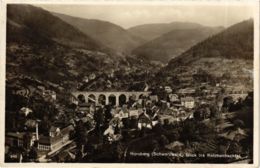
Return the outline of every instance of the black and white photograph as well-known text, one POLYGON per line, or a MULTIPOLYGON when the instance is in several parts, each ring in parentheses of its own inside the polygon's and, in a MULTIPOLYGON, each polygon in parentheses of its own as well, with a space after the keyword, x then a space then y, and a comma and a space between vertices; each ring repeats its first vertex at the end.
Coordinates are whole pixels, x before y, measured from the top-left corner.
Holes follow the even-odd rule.
POLYGON ((120 163, 149 164, 153 163, 170 164, 243 164, 252 165, 256 163, 256 145, 258 117, 255 98, 259 92, 256 85, 256 74, 259 69, 257 61, 259 56, 255 54, 259 47, 255 42, 260 38, 255 36, 259 23, 256 19, 256 1, 241 1, 234 3, 216 1, 212 3, 165 3, 95 3, 45 3, 6 3, 5 31, 5 65, 1 64, 4 68, 4 97, 0 99, 4 102, 4 114, 1 115, 4 127, 2 133, 4 141, 1 145, 3 150, 4 164, 15 163, 49 163, 120 163))

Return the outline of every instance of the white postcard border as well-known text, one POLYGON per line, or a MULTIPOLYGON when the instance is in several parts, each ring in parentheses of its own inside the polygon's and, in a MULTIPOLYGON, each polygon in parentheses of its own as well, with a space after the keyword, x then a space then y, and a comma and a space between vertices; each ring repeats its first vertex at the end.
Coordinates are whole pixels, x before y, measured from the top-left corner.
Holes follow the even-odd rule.
POLYGON ((255 167, 259 166, 259 110, 259 47, 259 2, 258 0, 131 0, 133 1, 125 0, 59 0, 0 0, 0 23, 1 27, 0 32, 1 32, 0 41, 0 59, 1 63, 0 70, 0 107, 1 111, 0 116, 0 134, 1 132, 0 141, 0 167, 49 167, 68 167, 68 168, 72 167, 83 168, 90 167, 94 168, 103 167, 113 168, 122 167, 140 168, 145 166, 149 166, 149 168, 166 167, 164 168, 181 167, 192 167, 199 168, 203 167, 208 168, 218 167, 237 168, 243 167, 244 168, 255 167), (5 57, 6 53, 5 49, 6 41, 6 5, 11 3, 46 4, 98 4, 107 5, 130 4, 163 5, 199 5, 203 4, 208 5, 242 5, 247 4, 254 5, 254 145, 254 154, 253 158, 254 162, 253 164, 173 164, 138 164, 114 163, 110 164, 76 163, 8 163, 4 163, 4 154, 5 146, 4 148, 5 134, 5 57))

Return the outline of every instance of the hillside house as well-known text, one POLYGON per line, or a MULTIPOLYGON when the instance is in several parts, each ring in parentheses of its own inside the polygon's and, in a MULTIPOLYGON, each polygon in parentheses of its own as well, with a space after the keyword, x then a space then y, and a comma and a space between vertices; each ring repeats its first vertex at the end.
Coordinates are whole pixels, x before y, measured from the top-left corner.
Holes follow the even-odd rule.
POLYGON ((18 132, 7 132, 5 136, 5 144, 10 147, 21 147, 29 149, 34 143, 35 139, 36 141, 36 137, 35 133, 18 132))
POLYGON ((83 79, 83 82, 88 83, 89 81, 88 75, 87 77, 86 75, 83 79))
MULTIPOLYGON (((74 126, 70 125, 63 128, 59 128, 55 127, 51 128, 49 134, 51 135, 49 136, 39 135, 38 146, 38 150, 43 151, 50 151, 57 150, 68 142, 69 142, 70 134, 70 132, 74 130, 74 126)), ((24 135, 27 133, 23 132, 19 133, 13 132, 8 132, 5 137, 5 144, 11 147, 24 147, 24 142, 29 140, 30 147, 31 146, 32 146, 37 139, 35 133, 30 133, 29 139, 25 140, 26 136, 24 135)))
POLYGON ((50 128, 49 135, 50 137, 54 137, 60 135, 60 128, 58 127, 53 126, 50 128))
POLYGON ((31 109, 26 107, 22 107, 19 112, 19 114, 25 116, 25 118, 28 114, 32 113, 32 110, 31 109))
POLYGON ((247 93, 251 91, 251 90, 243 86, 235 86, 233 87, 229 86, 225 88, 226 95, 227 93, 228 95, 233 97, 234 99, 243 98, 243 99, 249 94, 247 93))
POLYGON ((159 100, 157 95, 150 95, 149 97, 151 101, 158 102, 158 100, 159 100))
POLYGON ((5 141, 6 145, 10 146, 11 147, 23 147, 23 138, 25 134, 26 133, 13 132, 10 132, 6 133, 5 137, 5 141))
POLYGON ((78 98, 71 94, 70 97, 70 103, 77 105, 79 104, 79 102, 78 98))
POLYGON ((195 94, 195 89, 193 88, 186 88, 184 89, 180 89, 177 91, 177 95, 178 94, 181 96, 185 97, 190 96, 188 97, 196 95, 195 94))
POLYGON ((165 125, 163 124, 167 123, 171 124, 175 122, 176 118, 171 115, 161 115, 159 119, 161 124, 165 125))
POLYGON ((178 95, 176 94, 169 94, 170 103, 171 102, 175 102, 179 101, 178 95))
POLYGON ((134 109, 135 110, 129 110, 129 116, 132 117, 138 117, 139 115, 139 114, 138 110, 134 109))
POLYGON ((139 115, 138 120, 138 127, 139 129, 148 128, 152 128, 152 122, 150 118, 147 114, 143 113, 139 115))
POLYGON ((60 148, 64 145, 69 141, 71 131, 75 130, 73 129, 75 128, 71 125, 65 127, 64 128, 52 127, 50 130, 49 136, 41 136, 40 134, 39 138, 38 149, 41 150, 52 151, 56 150, 60 148))
POLYGON ((96 74, 95 73, 91 73, 89 76, 89 80, 94 80, 96 78, 96 74))
POLYGON ((56 92, 51 90, 45 90, 42 92, 42 96, 43 96, 45 100, 50 101, 55 101, 56 99, 56 92))
POLYGON ((178 78, 181 83, 184 83, 188 84, 192 82, 193 81, 193 77, 190 75, 180 75, 182 76, 178 76, 178 78))
POLYGON ((191 109, 195 107, 195 99, 192 97, 183 97, 185 98, 181 98, 181 104, 186 108, 191 109))
POLYGON ((34 119, 30 119, 26 120, 26 121, 24 125, 29 128, 36 128, 38 123, 38 121, 34 119))
POLYGON ((166 93, 170 94, 171 92, 172 94, 172 88, 169 86, 165 86, 165 89, 166 93))
POLYGON ((86 113, 90 112, 90 108, 91 104, 89 103, 80 103, 79 105, 78 103, 77 111, 86 113))

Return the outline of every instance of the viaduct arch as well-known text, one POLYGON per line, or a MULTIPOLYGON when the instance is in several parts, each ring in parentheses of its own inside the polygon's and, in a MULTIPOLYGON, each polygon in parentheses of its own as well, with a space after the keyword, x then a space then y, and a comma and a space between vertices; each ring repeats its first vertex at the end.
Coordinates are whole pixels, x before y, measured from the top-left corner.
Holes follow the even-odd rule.
POLYGON ((106 105, 110 102, 115 105, 118 106, 123 104, 127 102, 131 98, 129 97, 134 97, 137 99, 143 96, 148 96, 152 93, 151 92, 145 91, 75 91, 71 93, 72 95, 72 101, 78 100, 80 96, 81 100, 83 96, 85 102, 92 102, 96 104, 101 104, 106 105))

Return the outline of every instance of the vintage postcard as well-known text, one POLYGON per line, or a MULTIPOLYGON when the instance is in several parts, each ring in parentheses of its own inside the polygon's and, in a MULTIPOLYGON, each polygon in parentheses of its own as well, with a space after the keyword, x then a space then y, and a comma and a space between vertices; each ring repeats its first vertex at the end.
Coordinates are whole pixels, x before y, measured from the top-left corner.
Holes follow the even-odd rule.
POLYGON ((29 1, 1 0, 1 71, 1 90, 0 95, 1 116, 0 167, 58 167, 62 166, 77 167, 141 167, 145 166, 164 167, 220 167, 257 167, 259 163, 259 22, 259 0, 233 0, 229 1, 219 0, 198 0, 188 1, 180 0, 128 1, 120 0, 80 1, 29 1))

